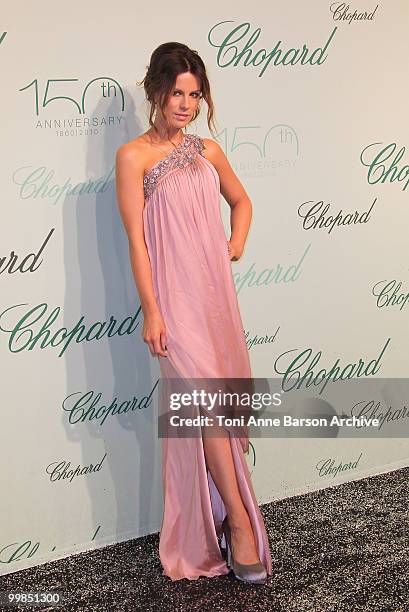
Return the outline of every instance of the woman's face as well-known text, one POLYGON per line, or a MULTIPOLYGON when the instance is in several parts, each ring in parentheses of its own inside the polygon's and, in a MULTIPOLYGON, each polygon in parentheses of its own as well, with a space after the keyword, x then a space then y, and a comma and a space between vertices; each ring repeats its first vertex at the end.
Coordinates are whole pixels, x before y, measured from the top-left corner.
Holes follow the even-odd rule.
POLYGON ((177 129, 186 127, 191 120, 199 104, 200 96, 200 83, 196 76, 188 72, 177 76, 174 87, 169 96, 167 105, 164 110, 164 116, 167 120, 169 125, 177 129))

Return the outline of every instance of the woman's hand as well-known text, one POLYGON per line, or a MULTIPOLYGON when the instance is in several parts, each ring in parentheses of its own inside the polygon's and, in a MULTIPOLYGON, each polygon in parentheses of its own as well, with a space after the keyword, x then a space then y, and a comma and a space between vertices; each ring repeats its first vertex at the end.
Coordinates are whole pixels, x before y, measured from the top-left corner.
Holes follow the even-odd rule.
POLYGON ((143 340, 147 343, 152 356, 161 355, 159 356, 168 357, 166 346, 166 330, 164 321, 160 313, 153 314, 144 316, 144 321, 142 334, 143 340))
POLYGON ((229 256, 231 261, 237 261, 241 256, 243 251, 243 247, 231 241, 227 241, 228 249, 229 256))

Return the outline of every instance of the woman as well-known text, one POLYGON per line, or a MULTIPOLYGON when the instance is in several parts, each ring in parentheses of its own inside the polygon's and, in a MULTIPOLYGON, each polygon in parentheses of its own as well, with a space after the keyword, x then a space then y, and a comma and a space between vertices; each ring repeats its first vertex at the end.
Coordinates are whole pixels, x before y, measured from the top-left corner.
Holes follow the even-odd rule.
MULTIPOLYGON (((251 374, 248 354, 231 271, 231 260, 237 261, 242 254, 252 215, 251 202, 217 141, 182 132, 199 115, 201 98, 205 98, 208 108, 207 119, 210 132, 214 109, 205 67, 197 52, 180 43, 171 42, 159 46, 153 53, 143 82, 147 100, 150 104, 149 129, 142 135, 118 148, 116 160, 116 180, 119 209, 129 239, 130 259, 144 315, 143 337, 153 356, 158 356, 163 379, 249 379, 251 374), (220 212, 220 193, 231 207, 231 236, 227 244, 220 212)), ((248 437, 231 435, 227 428, 220 427, 224 435, 208 435, 204 428, 200 437, 184 438, 166 437, 163 441, 164 512, 160 536, 159 552, 164 574, 174 580, 226 574, 232 569, 237 579, 261 585, 271 573, 271 558, 264 523, 254 494, 246 461, 243 452, 248 452, 248 437), (227 563, 222 553, 223 543, 227 551, 227 563)))

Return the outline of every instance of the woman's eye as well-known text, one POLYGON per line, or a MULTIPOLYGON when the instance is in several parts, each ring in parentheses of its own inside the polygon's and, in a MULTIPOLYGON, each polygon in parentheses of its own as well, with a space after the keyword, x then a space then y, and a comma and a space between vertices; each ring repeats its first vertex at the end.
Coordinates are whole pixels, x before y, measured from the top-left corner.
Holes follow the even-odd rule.
MULTIPOLYGON (((193 92, 192 95, 196 98, 200 96, 201 95, 195 92, 193 92)), ((180 94, 178 93, 180 93, 182 92, 176 91, 175 90, 174 95, 180 94)))

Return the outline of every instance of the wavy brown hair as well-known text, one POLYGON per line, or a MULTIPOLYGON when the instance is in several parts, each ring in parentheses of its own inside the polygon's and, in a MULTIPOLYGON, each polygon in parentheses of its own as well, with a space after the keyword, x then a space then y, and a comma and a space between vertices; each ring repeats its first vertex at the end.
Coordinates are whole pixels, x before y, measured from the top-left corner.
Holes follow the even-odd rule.
MULTIPOLYGON (((189 72, 196 76, 200 84, 201 98, 205 99, 208 108, 207 115, 207 123, 211 134, 215 137, 214 105, 212 100, 209 81, 207 77, 205 65, 196 50, 192 50, 184 44, 176 42, 170 42, 159 45, 152 53, 145 77, 137 85, 139 86, 143 84, 147 101, 150 103, 149 120, 149 125, 155 129, 153 118, 158 104, 162 112, 173 89, 177 76, 182 73, 189 72)), ((199 107, 190 121, 195 120, 201 112, 199 107)))

